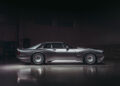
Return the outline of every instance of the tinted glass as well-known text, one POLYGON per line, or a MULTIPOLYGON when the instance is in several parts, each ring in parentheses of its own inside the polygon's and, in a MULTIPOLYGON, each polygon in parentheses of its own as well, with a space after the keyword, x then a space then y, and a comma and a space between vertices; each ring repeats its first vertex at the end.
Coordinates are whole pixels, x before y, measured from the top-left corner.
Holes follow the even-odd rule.
POLYGON ((46 44, 45 43, 44 48, 51 48, 51 44, 46 44))
POLYGON ((63 44, 64 48, 69 47, 69 48, 73 48, 73 47, 65 43, 63 44))
POLYGON ((63 44, 61 43, 52 43, 54 49, 55 48, 63 48, 63 44))

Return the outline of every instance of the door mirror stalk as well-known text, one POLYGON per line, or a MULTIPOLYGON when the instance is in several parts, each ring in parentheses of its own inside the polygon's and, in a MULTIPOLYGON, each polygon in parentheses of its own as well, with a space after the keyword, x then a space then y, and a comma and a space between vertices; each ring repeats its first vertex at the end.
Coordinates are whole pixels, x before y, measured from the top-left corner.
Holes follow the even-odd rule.
POLYGON ((69 48, 70 47, 66 46, 66 50, 69 50, 69 48))

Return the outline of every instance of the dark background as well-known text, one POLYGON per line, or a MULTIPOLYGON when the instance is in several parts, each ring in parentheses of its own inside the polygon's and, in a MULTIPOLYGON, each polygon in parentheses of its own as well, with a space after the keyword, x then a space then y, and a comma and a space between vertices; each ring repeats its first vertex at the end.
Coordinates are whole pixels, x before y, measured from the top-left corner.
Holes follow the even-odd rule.
POLYGON ((7 60, 14 59, 15 59, 16 55, 16 48, 20 48, 24 47, 24 48, 37 44, 41 42, 50 41, 61 41, 66 42, 76 47, 77 46, 96 48, 104 49, 106 58, 109 59, 119 59, 120 53, 119 55, 120 49, 120 7, 119 2, 106 1, 82 1, 78 2, 72 1, 68 1, 64 2, 60 1, 54 2, 49 2, 47 1, 43 3, 44 2, 30 1, 11 1, 9 2, 1 2, 0 5, 0 51, 1 59, 7 60))

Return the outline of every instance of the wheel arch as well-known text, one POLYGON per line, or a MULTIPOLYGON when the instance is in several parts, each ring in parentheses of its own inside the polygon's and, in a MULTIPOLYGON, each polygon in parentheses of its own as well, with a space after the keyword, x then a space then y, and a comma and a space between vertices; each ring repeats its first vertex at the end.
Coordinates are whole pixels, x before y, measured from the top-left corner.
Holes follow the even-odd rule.
POLYGON ((45 56, 46 55, 42 52, 36 52, 32 54, 30 58, 32 63, 33 55, 34 55, 38 53, 43 55, 44 59, 44 63, 46 59, 45 56))
POLYGON ((83 59, 83 63, 85 59, 85 57, 87 54, 91 54, 95 55, 96 61, 97 63, 97 56, 96 52, 87 52, 83 53, 83 57, 82 55, 83 59))
POLYGON ((86 51, 88 52, 84 52, 82 53, 83 57, 87 54, 94 54, 97 58, 97 56, 96 52, 92 51, 86 51))

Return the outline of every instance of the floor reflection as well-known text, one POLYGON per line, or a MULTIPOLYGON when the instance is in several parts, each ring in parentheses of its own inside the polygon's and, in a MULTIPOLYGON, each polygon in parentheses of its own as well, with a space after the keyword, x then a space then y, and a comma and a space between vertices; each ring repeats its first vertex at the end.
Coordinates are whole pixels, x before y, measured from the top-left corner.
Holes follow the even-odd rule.
POLYGON ((49 85, 52 86, 61 85, 59 86, 67 85, 71 86, 76 85, 83 85, 87 86, 88 84, 93 85, 95 84, 97 79, 101 80, 103 78, 104 80, 105 76, 109 75, 113 75, 115 74, 111 74, 115 71, 114 70, 110 69, 114 67, 110 67, 94 66, 95 65, 87 66, 80 66, 76 65, 78 66, 73 65, 69 66, 71 65, 51 65, 49 66, 41 66, 25 68, 19 70, 17 74, 18 74, 17 83, 22 86, 27 84, 27 83, 31 85, 34 85, 49 86, 49 85), (111 72, 112 72, 112 73, 108 73, 111 72), (30 84, 31 83, 33 84, 30 84))
POLYGON ((67 85, 72 86, 120 86, 120 82, 119 84, 120 78, 120 63, 115 63, 115 62, 113 63, 107 63, 104 65, 77 65, 71 64, 53 65, 26 65, 22 64, 0 65, 0 86, 69 86, 67 85))

